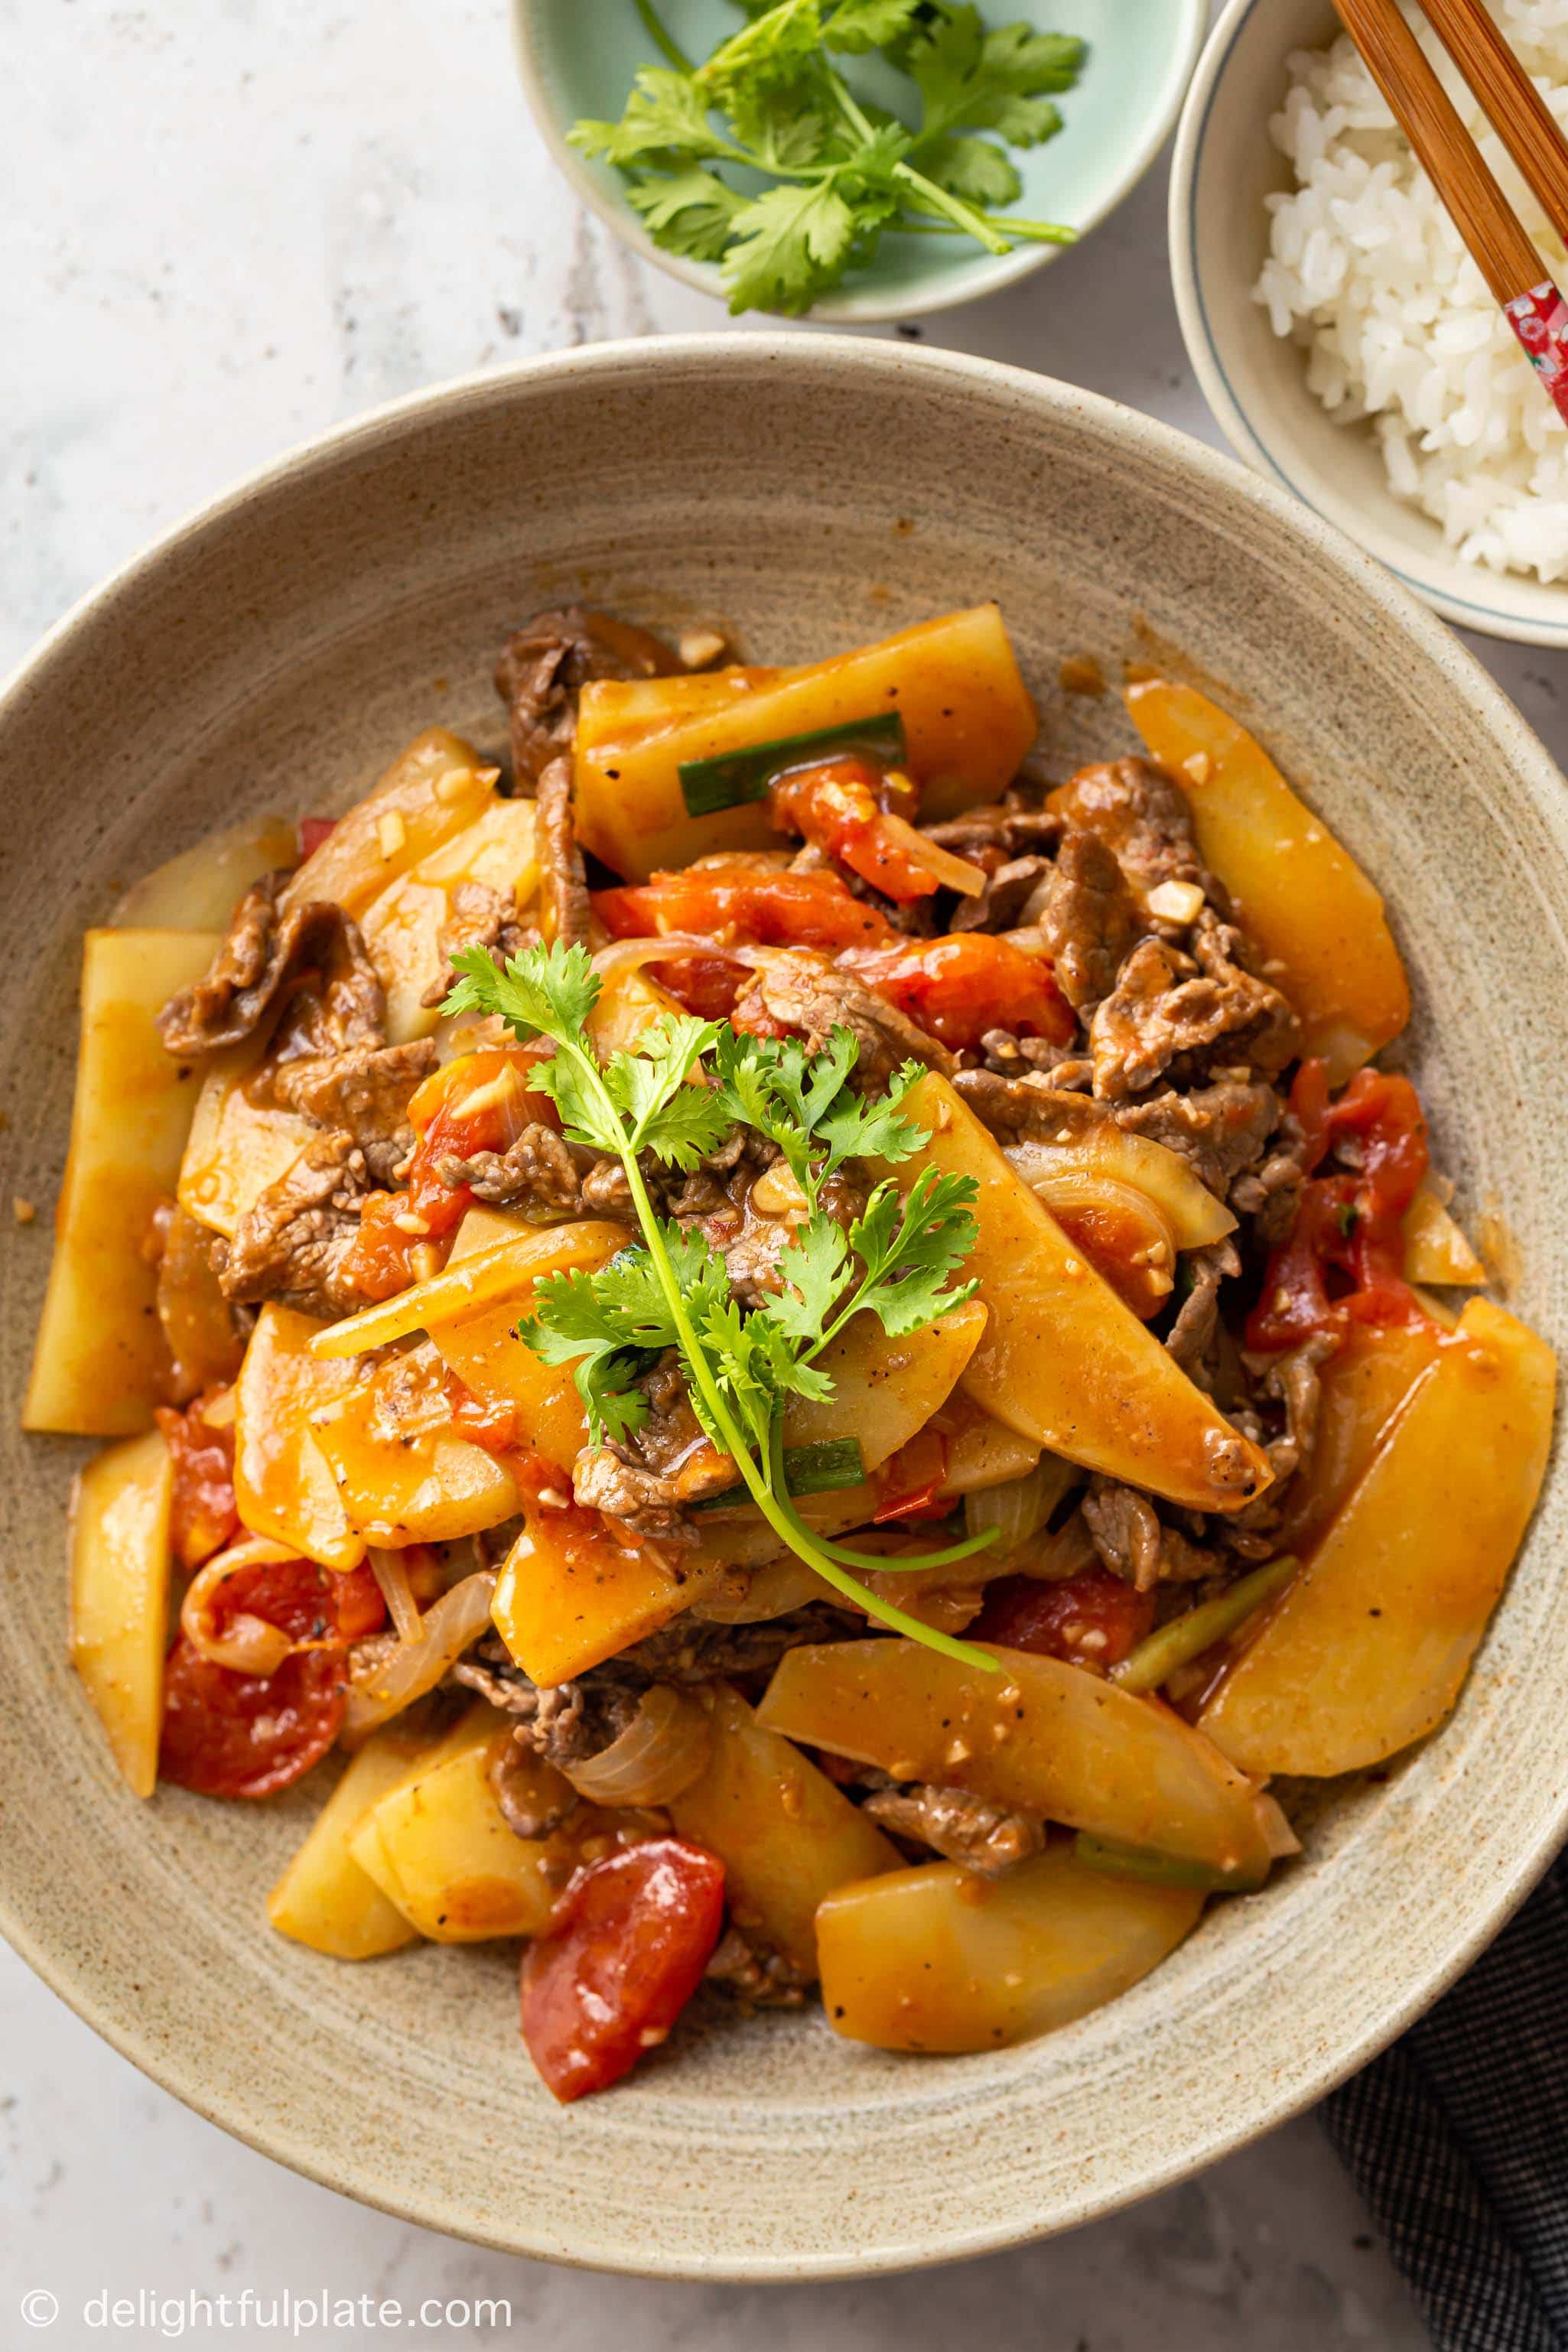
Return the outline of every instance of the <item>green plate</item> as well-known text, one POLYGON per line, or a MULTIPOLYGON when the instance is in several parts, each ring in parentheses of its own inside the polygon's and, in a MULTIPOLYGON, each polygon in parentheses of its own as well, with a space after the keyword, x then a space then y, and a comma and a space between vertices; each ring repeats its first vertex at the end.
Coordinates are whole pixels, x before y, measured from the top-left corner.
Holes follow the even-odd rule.
MULTIPOLYGON (((1085 233, 1107 215, 1141 179, 1172 128, 1205 35, 1207 0, 983 0, 983 13, 992 26, 1026 18, 1042 29, 1079 34, 1089 45, 1087 64, 1078 86, 1060 100, 1065 129, 1037 151, 1010 151, 1026 184, 1016 209, 1025 217, 1059 221, 1085 233)), ((565 133, 579 117, 618 118, 638 67, 658 61, 630 0, 511 0, 517 55, 530 104, 547 144, 584 200, 645 258, 721 300, 726 299, 718 267, 669 255, 656 247, 625 197, 616 171, 586 161, 565 144, 565 133)), ((964 238, 885 236, 874 263, 815 308, 816 319, 866 321, 907 317, 960 304, 1009 284, 1051 259, 1059 248, 1035 244, 993 257, 964 238)), ((729 0, 664 0, 663 20, 686 54, 700 59, 743 19, 729 0)), ((856 86, 889 103, 900 79, 851 60, 847 76, 856 86)))

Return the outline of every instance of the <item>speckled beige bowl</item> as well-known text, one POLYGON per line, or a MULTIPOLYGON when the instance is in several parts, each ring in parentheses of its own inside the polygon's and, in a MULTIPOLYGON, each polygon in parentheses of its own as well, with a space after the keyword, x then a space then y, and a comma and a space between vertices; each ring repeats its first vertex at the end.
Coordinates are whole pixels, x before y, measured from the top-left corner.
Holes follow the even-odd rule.
MULTIPOLYGON (((76 940, 126 878, 241 809, 314 810, 347 800, 410 732, 435 718, 498 739, 487 673, 505 628, 543 601, 584 593, 657 622, 725 614, 768 658, 816 655, 952 604, 997 595, 1041 699, 1046 746, 1061 764, 1130 741, 1116 703, 1060 698, 1058 658, 1093 652, 1107 667, 1173 644, 1260 730, 1389 893, 1421 1004, 1416 1059, 1462 1205, 1501 1195, 1521 1249, 1522 1307, 1553 1337, 1568 1331, 1556 1050, 1568 1024, 1568 802, 1541 747, 1441 625, 1308 512, 1205 449, 1078 390, 977 362, 887 344, 789 336, 637 343, 579 352, 403 404, 284 463, 184 528, 66 622, 8 694, 0 731, 7 853, 0 895, 8 1192, 51 1200, 67 1133, 76 940)), ((61 1515, 76 1448, 14 1433, 47 1248, 45 1221, 5 1231, 5 1614, 0 1619, 0 1916, 19 1948, 96 2029, 184 2099, 289 2165, 430 2226, 547 2258, 650 2273, 766 2279, 861 2273, 950 2258, 1063 2229, 1188 2173, 1310 2102, 1393 2036, 1484 1943, 1543 1865, 1568 1819, 1568 1597, 1563 1587, 1564 1493, 1557 1477, 1454 1722, 1380 1786, 1341 1794, 1267 1895, 1220 1906, 1173 1960, 1124 2000, 1033 2047, 967 2059, 902 2061, 845 2045, 812 2013, 693 2035, 616 2093, 562 2111, 537 2086, 515 2034, 512 1952, 426 1948, 354 1969, 273 1937, 262 1898, 319 1797, 251 1808, 125 1795, 66 1664, 61 1515)))

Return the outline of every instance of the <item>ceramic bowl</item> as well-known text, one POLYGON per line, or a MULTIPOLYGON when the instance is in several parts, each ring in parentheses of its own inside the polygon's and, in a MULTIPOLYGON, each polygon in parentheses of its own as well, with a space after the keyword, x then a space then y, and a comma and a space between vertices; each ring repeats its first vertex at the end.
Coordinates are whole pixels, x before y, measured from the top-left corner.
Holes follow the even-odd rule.
POLYGON ((1347 532, 1450 621, 1506 640, 1555 646, 1568 646, 1568 583, 1550 583, 1465 562, 1447 544, 1440 526, 1389 489, 1380 452, 1366 425, 1336 424, 1308 389, 1303 351, 1277 338, 1251 293, 1268 249, 1265 196, 1293 186, 1291 169, 1270 140, 1269 121, 1284 102, 1291 51, 1330 44, 1342 30, 1331 0, 1230 0, 1209 39, 1184 102, 1173 156, 1169 204, 1169 238, 1177 309, 1189 356, 1210 407, 1238 455, 1347 532))
MULTIPOLYGON (((1016 213, 1089 231, 1131 192, 1156 156, 1174 121, 1204 37, 1208 0, 1010 0, 1000 16, 989 10, 987 22, 1029 20, 1040 28, 1083 36, 1089 47, 1080 82, 1061 100, 1064 128, 1035 151, 1008 150, 1025 182, 1016 213)), ((581 198, 641 257, 721 301, 728 297, 717 265, 670 255, 656 245, 627 202, 621 175, 610 166, 586 161, 565 140, 577 119, 618 119, 639 68, 660 60, 628 0, 511 0, 515 53, 530 107, 545 142, 581 198)), ((993 257, 966 238, 907 234, 883 239, 874 266, 815 306, 816 320, 858 323, 905 319, 953 307, 1015 283, 1053 258, 1061 247, 1037 243, 993 257)), ((739 23, 730 0, 663 0, 661 16, 686 56, 703 59, 739 23)), ((849 74, 865 94, 895 107, 909 85, 884 68, 856 64, 849 74)))
MULTIPOLYGON (((0 794, 16 813, 0 887, 0 1100, 8 1114, 6 1188, 47 1207, 58 1191, 69 1112, 79 939, 131 877, 242 813, 330 811, 354 797, 407 737, 432 719, 501 741, 489 672, 507 629, 541 604, 583 595, 660 625, 725 616, 754 656, 793 662, 995 595, 1041 703, 1043 751, 1058 772, 1133 743, 1119 703, 1058 692, 1062 656, 1165 662, 1209 682, 1262 736, 1387 892, 1421 1008, 1410 1045, 1463 1214, 1497 1195, 1516 1237, 1521 1310, 1554 1339, 1568 1338, 1568 1258, 1553 1066, 1568 1019, 1568 795, 1542 748, 1449 632, 1310 511, 1215 453, 1081 390, 971 360, 888 343, 795 334, 600 345, 425 394, 331 436, 256 478, 159 544, 63 623, 0 702, 0 794)), ((1127 1998, 1032 2046, 968 2058, 900 2059, 846 2043, 814 2011, 692 2028, 621 2088, 563 2110, 538 2085, 517 2037, 515 1949, 423 1948, 354 1968, 314 1955, 268 1930, 263 1898, 321 1801, 321 1783, 258 1806, 127 1795, 66 1659, 65 1502, 80 1446, 19 1436, 16 1412, 49 1250, 45 1214, 0 1250, 0 1553, 7 1566, 0 1653, 0 1922, 23 1953, 100 2033, 179 2096, 286 2164, 430 2227, 541 2257, 646 2273, 763 2279, 863 2273, 972 2253, 1062 2230, 1190 2173, 1314 2099, 1394 2035, 1481 1948, 1544 1864, 1568 1820, 1568 1588, 1562 1572, 1568 1495, 1557 1472, 1454 1720, 1377 1785, 1332 1790, 1299 1862, 1263 1895, 1217 1906, 1174 1958, 1127 1998)))

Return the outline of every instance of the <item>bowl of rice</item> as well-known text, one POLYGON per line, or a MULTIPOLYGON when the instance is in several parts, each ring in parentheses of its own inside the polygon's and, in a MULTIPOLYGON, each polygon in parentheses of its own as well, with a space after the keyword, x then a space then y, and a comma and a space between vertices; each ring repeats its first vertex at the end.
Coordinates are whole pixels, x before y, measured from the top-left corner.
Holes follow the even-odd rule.
MULTIPOLYGON (((1453 623, 1516 642, 1568 646, 1568 436, 1328 0, 1231 0, 1214 28, 1185 104, 1173 160, 1169 227, 1176 301, 1187 350, 1212 411, 1239 454, 1336 523, 1453 623)), ((1568 129, 1568 0, 1487 0, 1517 53, 1568 129)), ((1562 248, 1473 99, 1418 24, 1466 121, 1555 276, 1567 267, 1562 248)))

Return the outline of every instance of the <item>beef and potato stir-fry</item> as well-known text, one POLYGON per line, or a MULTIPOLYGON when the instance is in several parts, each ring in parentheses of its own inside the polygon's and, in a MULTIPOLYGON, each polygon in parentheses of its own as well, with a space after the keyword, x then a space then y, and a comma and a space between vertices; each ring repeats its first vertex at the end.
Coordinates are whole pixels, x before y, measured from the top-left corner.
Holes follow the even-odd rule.
POLYGON ((998 611, 984 605, 796 670, 737 667, 710 631, 672 646, 626 621, 579 609, 539 615, 503 648, 504 752, 430 730, 345 814, 244 827, 159 869, 86 945, 76 1111, 26 1424, 116 1440, 79 1476, 70 1531, 71 1652, 130 1788, 260 1800, 344 1749, 348 1760, 268 1906, 273 1928, 345 1960, 433 1941, 522 1938, 522 2036, 557 2098, 613 2084, 665 2039, 694 1995, 751 2011, 819 1999, 836 2032, 893 2051, 973 2052, 1056 2028, 1132 1986, 1188 1935, 1208 1899, 1256 1891, 1297 1853, 1289 1783, 1375 1766, 1436 1728, 1452 1708, 1535 1503, 1551 1432, 1553 1357, 1500 1304, 1453 1214, 1410 1078, 1381 1062, 1409 1015, 1403 966, 1373 887, 1240 726, 1193 688, 1146 676, 1126 696, 1142 751, 1053 779, 998 611))

